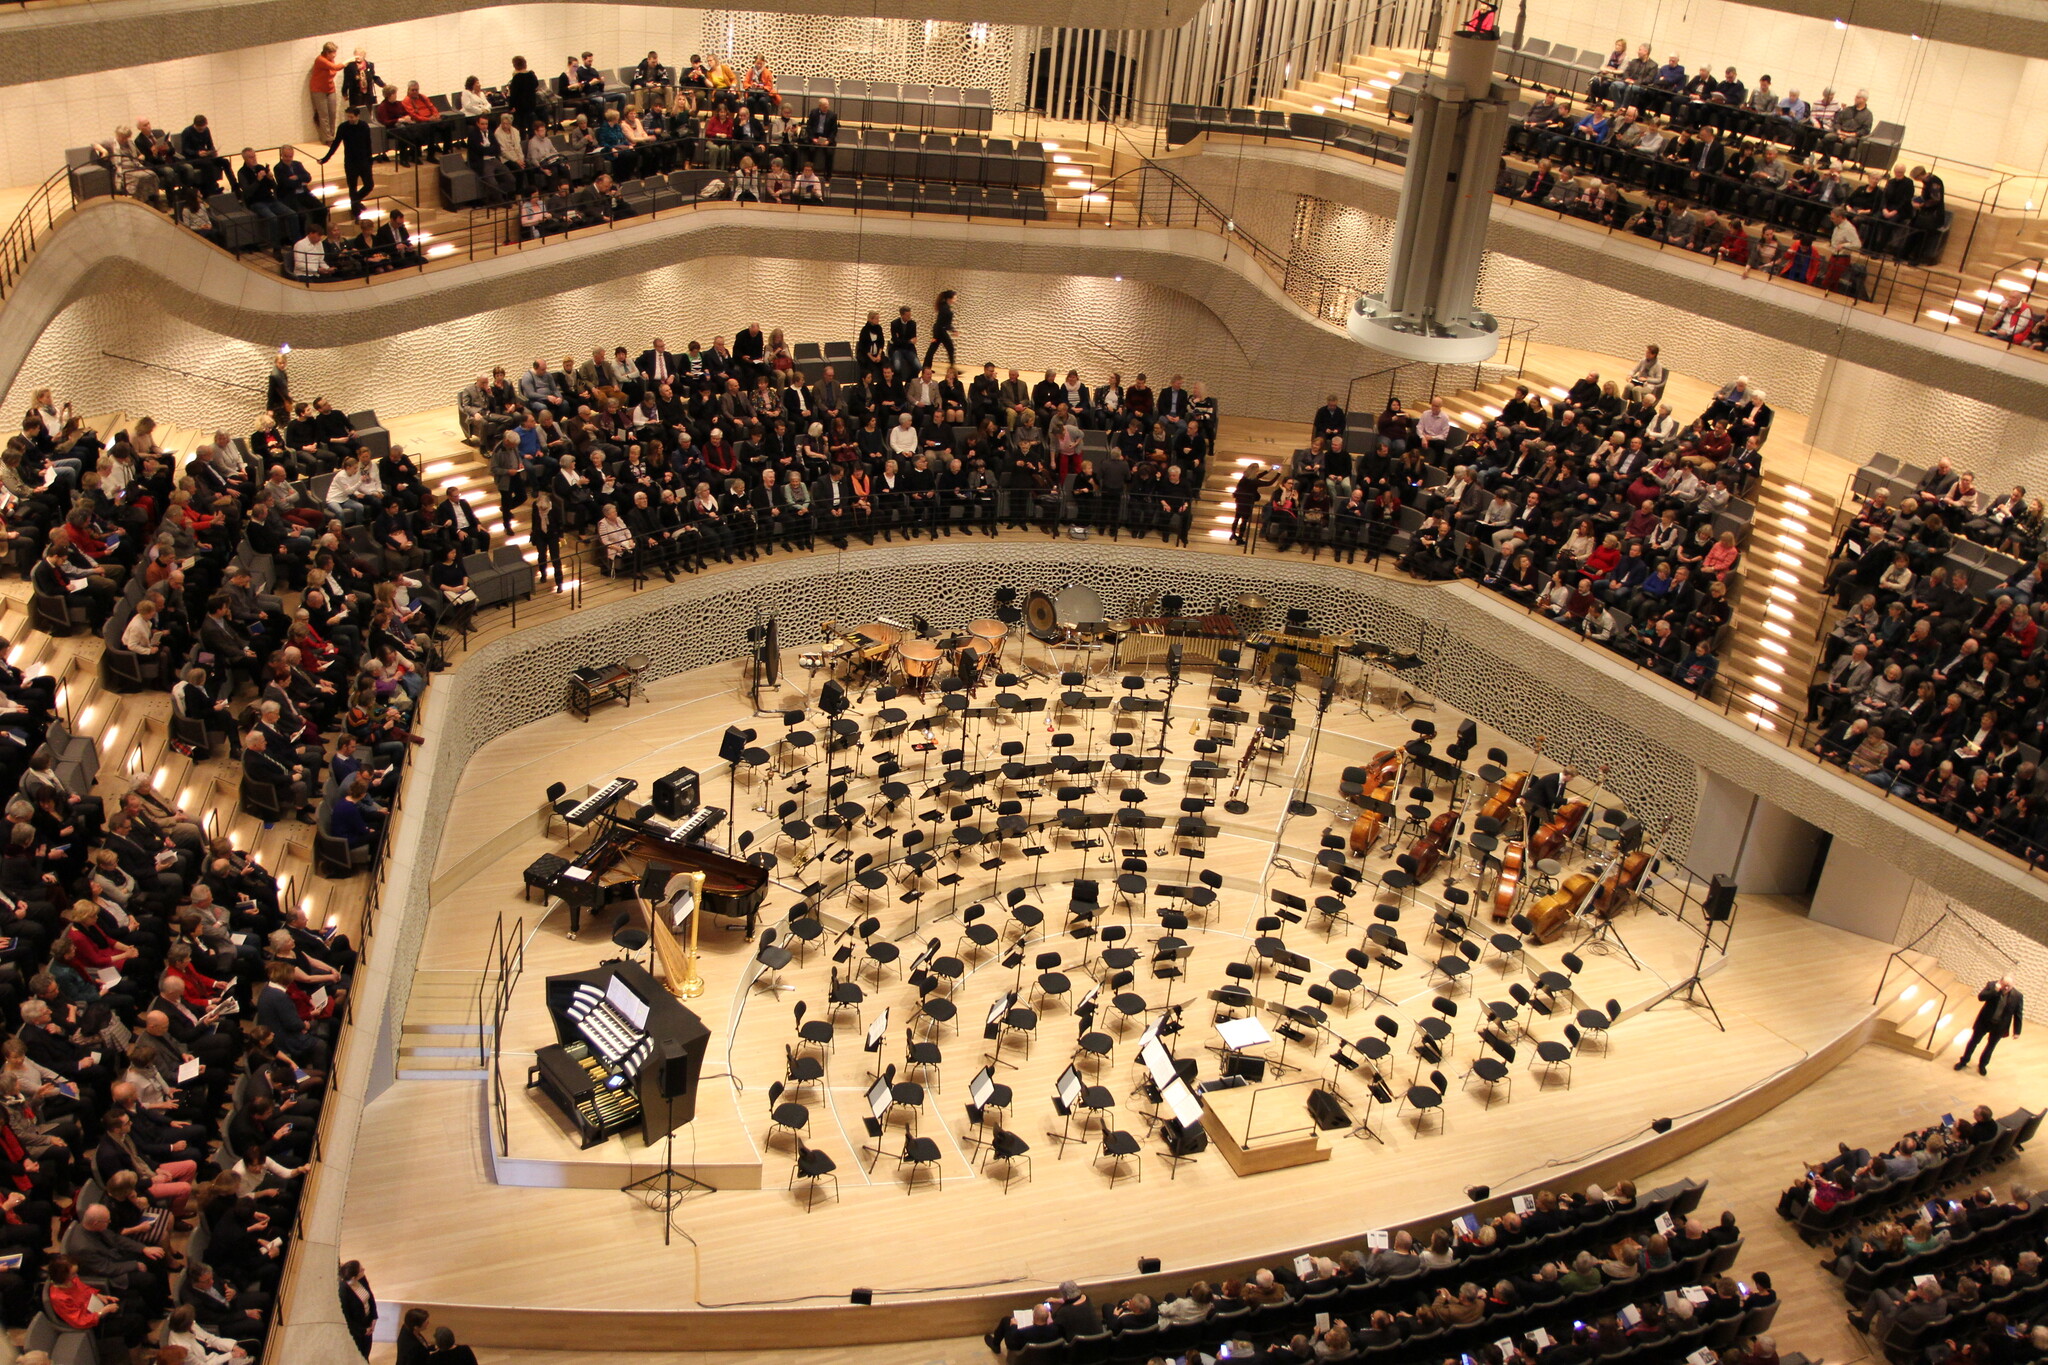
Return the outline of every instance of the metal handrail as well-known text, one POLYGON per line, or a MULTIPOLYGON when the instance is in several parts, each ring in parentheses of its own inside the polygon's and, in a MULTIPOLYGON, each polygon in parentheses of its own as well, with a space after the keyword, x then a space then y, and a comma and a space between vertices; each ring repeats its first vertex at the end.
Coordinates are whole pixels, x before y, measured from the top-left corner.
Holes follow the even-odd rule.
POLYGON ((55 171, 33 191, 14 221, 0 237, 0 299, 4 299, 12 289, 38 248, 40 235, 50 231, 61 214, 73 207, 69 191, 69 167, 55 171), (63 205, 56 207, 57 191, 61 185, 65 192, 63 205))

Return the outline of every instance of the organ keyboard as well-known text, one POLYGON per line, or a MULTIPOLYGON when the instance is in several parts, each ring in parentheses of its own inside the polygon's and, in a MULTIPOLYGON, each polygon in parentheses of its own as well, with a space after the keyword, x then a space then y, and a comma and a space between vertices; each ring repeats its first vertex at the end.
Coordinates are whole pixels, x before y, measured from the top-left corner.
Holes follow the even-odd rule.
POLYGON ((586 826, 607 813, 640 784, 636 780, 627 778, 615 778, 562 814, 566 824, 578 827, 586 826))

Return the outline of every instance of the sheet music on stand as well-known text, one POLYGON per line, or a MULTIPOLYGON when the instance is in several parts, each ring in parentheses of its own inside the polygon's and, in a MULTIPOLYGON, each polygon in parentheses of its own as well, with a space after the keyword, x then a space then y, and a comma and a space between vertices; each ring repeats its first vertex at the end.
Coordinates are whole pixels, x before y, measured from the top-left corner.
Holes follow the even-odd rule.
POLYGON ((1156 1016, 1147 1024, 1137 1040, 1141 1055, 1146 1047, 1156 1041, 1160 1035, 1161 1027, 1166 1017, 1165 1013, 1156 1016))
POLYGON ((1016 1002, 1018 991, 1011 990, 1000 994, 991 1005, 985 1019, 984 1037, 993 1037, 997 1028, 1016 1002))
POLYGON ((1216 1025, 1217 1033, 1227 1048, 1233 1051, 1241 1051, 1271 1042, 1272 1036, 1255 1015, 1221 1021, 1216 1025))
POLYGON ((1155 1086, 1164 1094, 1165 1088, 1179 1080, 1174 1059, 1156 1039, 1140 1047, 1139 1056, 1147 1068, 1155 1086))
POLYGON ((1160 1091, 1163 1100, 1183 1129, 1191 1131, 1201 1126, 1203 1117, 1200 1103, 1184 1081, 1176 1075, 1171 1081, 1161 1086, 1160 1091))
POLYGON ((1070 1110, 1075 1106, 1081 1096, 1084 1086, 1078 1070, 1070 1063, 1056 1080, 1056 1094, 1064 1110, 1070 1110))
POLYGON ((888 1029, 891 1011, 889 1007, 885 1007, 870 1025, 867 1031, 864 1046, 865 1051, 877 1053, 880 1049, 888 1029))
POLYGON ((892 1102, 892 1093, 890 1085, 886 1077, 878 1077, 866 1090, 866 1099, 873 1118, 880 1121, 892 1102))
POLYGON ((995 1084, 990 1066, 985 1065, 969 1080, 968 1089, 971 1104, 977 1109, 985 1108, 994 1091, 995 1084))
POLYGON ((679 932, 686 927, 689 919, 695 908, 695 898, 689 879, 684 877, 680 886, 669 899, 667 911, 672 929, 679 932))
POLYGON ((1098 982, 1088 990, 1084 996, 1075 1004, 1074 1013, 1077 1018, 1085 1018, 1101 991, 1101 984, 1098 982))

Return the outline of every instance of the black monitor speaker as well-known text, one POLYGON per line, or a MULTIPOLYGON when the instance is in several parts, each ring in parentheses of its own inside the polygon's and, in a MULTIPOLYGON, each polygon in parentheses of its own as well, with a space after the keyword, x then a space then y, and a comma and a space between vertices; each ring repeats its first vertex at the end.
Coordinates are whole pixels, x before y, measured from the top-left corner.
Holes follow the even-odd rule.
POLYGON ((676 820, 695 812, 700 804, 700 775, 692 768, 680 767, 655 780, 653 787, 652 803, 658 813, 666 819, 676 820))
POLYGON ((1341 1100, 1334 1092, 1320 1088, 1312 1088, 1307 1094, 1307 1108, 1319 1129, 1330 1131, 1346 1128, 1350 1125, 1350 1120, 1341 1100))
POLYGON ((1737 888, 1736 884, 1717 874, 1711 881, 1704 903, 1705 918, 1711 922, 1724 922, 1732 916, 1737 888))
POLYGON ((737 762, 743 755, 750 736, 748 732, 737 726, 728 726, 721 739, 718 758, 728 763, 737 762))

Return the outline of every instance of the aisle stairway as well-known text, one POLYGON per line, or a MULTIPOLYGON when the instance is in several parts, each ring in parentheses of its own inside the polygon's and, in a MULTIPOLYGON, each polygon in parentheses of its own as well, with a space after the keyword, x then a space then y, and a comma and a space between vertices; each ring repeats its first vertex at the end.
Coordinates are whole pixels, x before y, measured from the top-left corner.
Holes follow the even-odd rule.
MULTIPOLYGON (((268 826, 239 807, 240 766, 221 755, 188 757, 172 746, 169 733, 170 699, 167 691, 118 692, 101 684, 99 663, 103 643, 84 628, 58 637, 29 625, 26 579, 9 578, 0 597, 0 637, 8 641, 7 660, 31 675, 46 673, 58 680, 58 719, 72 735, 93 741, 99 759, 94 791, 112 803, 136 785, 146 783, 164 801, 193 817, 210 837, 226 835, 236 848, 250 853, 281 879, 280 900, 304 908, 312 925, 332 924, 357 937, 367 878, 329 880, 314 873, 311 828, 291 819, 268 826)), ((183 458, 205 438, 199 431, 158 427, 157 441, 183 458)), ((89 416, 86 425, 108 436, 127 427, 132 416, 116 412, 89 416)))
POLYGON ((477 971, 421 969, 415 973, 397 1046, 397 1077, 401 1080, 480 1080, 487 1074, 479 1064, 479 1041, 494 1030, 487 1019, 478 1033, 478 996, 483 976, 477 971))
POLYGON ((1767 457, 1763 478, 1754 495, 1755 515, 1741 570, 1742 584, 1735 607, 1736 630, 1723 666, 1723 676, 1736 686, 1737 712, 1755 724, 1783 731, 1802 718, 1806 685, 1818 661, 1820 629, 1828 606, 1824 586, 1838 508, 1832 496, 1775 473, 1767 457))
POLYGON ((1259 100, 1260 110, 1325 115, 1380 128, 1407 126, 1389 118, 1388 95, 1408 71, 1423 69, 1414 54, 1376 47, 1344 59, 1333 67, 1299 77, 1278 94, 1259 100))

